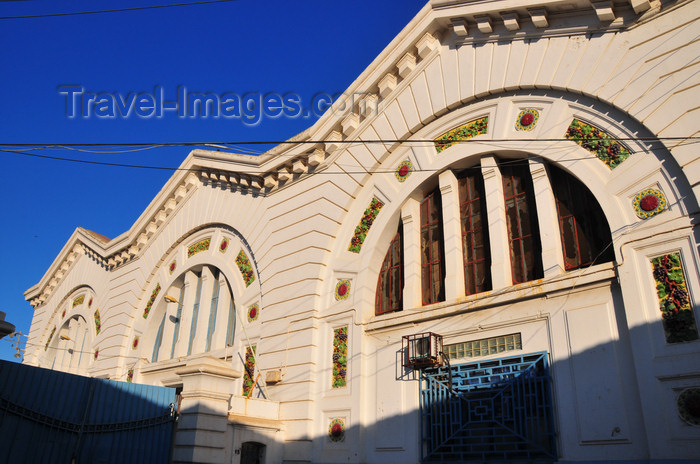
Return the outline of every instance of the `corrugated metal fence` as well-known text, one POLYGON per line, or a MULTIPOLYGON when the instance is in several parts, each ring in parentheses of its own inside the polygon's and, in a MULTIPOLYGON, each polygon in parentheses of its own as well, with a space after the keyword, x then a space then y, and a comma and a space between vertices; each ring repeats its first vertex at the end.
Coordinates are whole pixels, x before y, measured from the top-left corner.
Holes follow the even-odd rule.
POLYGON ((0 463, 116 463, 170 463, 173 437, 175 390, 171 388, 143 385, 85 377, 2 361, 0 361, 0 439, 3 444, 0 448, 0 463))

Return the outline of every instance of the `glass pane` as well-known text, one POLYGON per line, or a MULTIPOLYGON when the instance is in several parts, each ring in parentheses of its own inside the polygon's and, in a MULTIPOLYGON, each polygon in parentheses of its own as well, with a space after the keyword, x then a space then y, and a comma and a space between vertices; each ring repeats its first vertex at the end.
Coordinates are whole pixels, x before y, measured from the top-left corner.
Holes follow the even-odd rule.
POLYGON ((506 201, 506 214, 507 218, 508 226, 509 237, 512 239, 520 237, 518 222, 517 211, 515 207, 515 199, 511 199, 506 201))
POLYGON ((509 197, 513 196, 514 192, 513 191, 513 184, 512 179, 506 172, 506 170, 504 170, 503 179, 504 193, 506 198, 509 197))
POLYGON ((465 282, 466 286, 465 289, 467 294, 470 295, 477 293, 476 282, 476 278, 473 265, 466 265, 465 268, 465 282))
POLYGON ((431 266, 432 270, 432 277, 433 283, 432 292, 432 302, 436 302, 440 300, 442 283, 440 264, 435 264, 431 266))
POLYGON ((428 230, 429 229, 425 228, 421 230, 421 261, 422 265, 426 265, 430 262, 429 241, 429 235, 428 230))
POLYGON ((562 237, 565 259, 567 267, 574 267, 579 265, 578 253, 576 243, 576 239, 575 226, 573 217, 567 217, 561 221, 561 229, 562 237))
POLYGON ((510 251, 512 270, 512 274, 514 283, 520 283, 525 281, 525 277, 523 273, 523 258, 519 240, 515 240, 510 243, 510 251))
POLYGON ((475 265, 476 271, 476 292, 480 292, 488 290, 490 286, 488 283, 490 282, 488 278, 489 274, 488 275, 489 270, 487 267, 486 261, 480 261, 475 265))
POLYGON ((430 266, 423 266, 422 269, 421 282, 422 280, 422 298, 423 304, 428 304, 431 302, 430 295, 430 266))
POLYGON ((431 262, 439 262, 441 255, 440 225, 441 224, 437 223, 431 226, 431 254, 430 256, 431 262))
POLYGON ((527 200, 525 196, 520 196, 517 201, 518 205, 520 225, 520 229, 522 236, 530 235, 532 233, 531 220, 529 212, 528 204, 527 200))
POLYGON ((525 192, 525 185, 523 179, 527 174, 525 168, 518 166, 513 166, 513 190, 514 194, 521 193, 525 192))
POLYGON ((527 281, 537 278, 536 271, 536 264, 540 257, 535 256, 535 251, 532 237, 528 237, 521 240, 523 252, 523 260, 525 265, 526 273, 524 277, 527 281))
POLYGON ((463 244, 465 256, 465 261, 470 262, 474 260, 473 239, 473 233, 469 232, 463 236, 463 244))

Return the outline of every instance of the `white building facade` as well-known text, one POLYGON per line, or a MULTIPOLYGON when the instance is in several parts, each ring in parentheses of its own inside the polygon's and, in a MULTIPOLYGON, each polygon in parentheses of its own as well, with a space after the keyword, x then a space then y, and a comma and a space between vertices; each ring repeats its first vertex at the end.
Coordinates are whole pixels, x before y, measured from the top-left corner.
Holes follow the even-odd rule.
POLYGON ((434 1, 430 1, 313 127, 260 157, 194 149, 129 231, 111 240, 78 227, 40 282, 24 293, 35 312, 24 363, 86 375, 180 388, 182 397, 174 457, 177 462, 336 462, 391 463, 496 461, 605 462, 691 461, 700 457, 700 265, 699 244, 700 159, 696 145, 700 8, 696 1, 434 1))

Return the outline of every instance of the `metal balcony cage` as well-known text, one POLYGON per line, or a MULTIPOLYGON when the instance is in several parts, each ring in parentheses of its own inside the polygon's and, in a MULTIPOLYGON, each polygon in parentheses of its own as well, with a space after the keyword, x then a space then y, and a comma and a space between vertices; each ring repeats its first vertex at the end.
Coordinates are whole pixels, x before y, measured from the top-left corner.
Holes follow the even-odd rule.
POLYGON ((443 341, 442 336, 431 332, 402 336, 402 363, 404 367, 414 369, 421 369, 442 366, 443 341))

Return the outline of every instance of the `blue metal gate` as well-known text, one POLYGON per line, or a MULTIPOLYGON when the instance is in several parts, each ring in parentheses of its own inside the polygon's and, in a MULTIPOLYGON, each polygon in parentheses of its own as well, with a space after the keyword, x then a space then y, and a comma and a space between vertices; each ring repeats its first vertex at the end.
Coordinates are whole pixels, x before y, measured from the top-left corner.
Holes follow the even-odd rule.
POLYGON ((423 449, 422 456, 424 462, 435 462, 500 461, 504 462, 535 461, 554 462, 556 457, 547 353, 532 354, 424 370, 421 376, 421 425, 423 449))
POLYGON ((143 385, 85 377, 2 361, 0 361, 0 432, 4 445, 0 447, 0 462, 37 463, 169 463, 173 436, 175 391, 171 388, 143 385))

